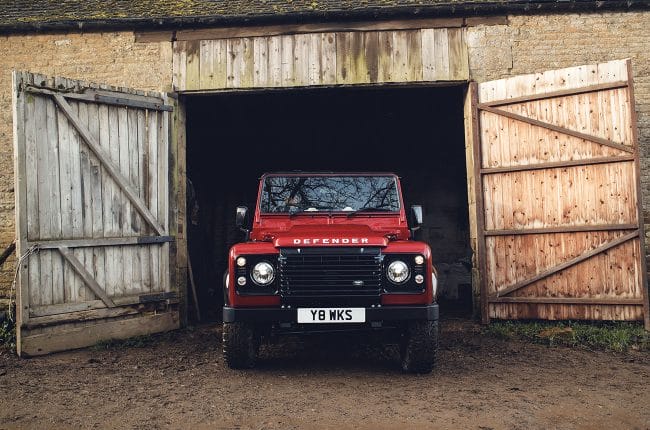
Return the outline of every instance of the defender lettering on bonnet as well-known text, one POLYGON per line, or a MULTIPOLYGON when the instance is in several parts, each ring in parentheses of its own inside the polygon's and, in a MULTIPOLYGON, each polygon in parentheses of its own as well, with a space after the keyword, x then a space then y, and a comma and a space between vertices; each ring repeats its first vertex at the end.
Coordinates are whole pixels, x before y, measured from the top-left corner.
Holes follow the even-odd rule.
POLYGON ((369 244, 369 238, 301 238, 296 238, 292 240, 294 245, 298 245, 305 244, 303 245, 328 244, 369 244))

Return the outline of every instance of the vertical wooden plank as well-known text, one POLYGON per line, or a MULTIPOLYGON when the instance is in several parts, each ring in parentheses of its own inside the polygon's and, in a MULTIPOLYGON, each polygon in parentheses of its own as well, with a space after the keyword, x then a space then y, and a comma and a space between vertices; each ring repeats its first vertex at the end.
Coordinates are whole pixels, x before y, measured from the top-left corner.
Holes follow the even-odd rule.
POLYGON ((268 56, 269 54, 268 73, 269 78, 268 85, 271 87, 278 87, 282 86, 282 81, 283 77, 282 70, 282 63, 283 59, 282 52, 282 40, 280 36, 268 37, 268 56))
POLYGON ((420 30, 412 30, 406 32, 407 46, 407 80, 411 82, 418 82, 423 80, 422 44, 422 40, 420 30))
POLYGON ((174 64, 173 67, 177 71, 175 76, 177 76, 176 80, 175 87, 178 91, 185 91, 187 88, 187 47, 189 42, 183 41, 175 41, 173 47, 175 55, 173 56, 173 60, 174 64))
MULTIPOLYGON (((101 170, 102 191, 101 197, 103 213, 102 216, 102 225, 99 229, 104 237, 112 237, 116 236, 115 230, 113 224, 114 217, 113 212, 114 201, 118 198, 113 181, 102 165, 101 170)), ((115 120, 111 118, 110 106, 100 105, 99 109, 100 131, 100 144, 105 151, 110 154, 112 145, 111 138, 113 127, 115 120)), ((104 249, 105 259, 105 289, 109 297, 114 296, 115 290, 115 250, 108 247, 104 249)))
MULTIPOLYGON (((68 146, 65 151, 62 145, 60 154, 62 165, 61 173, 62 207, 62 220, 63 236, 70 237, 65 233, 69 233, 74 238, 82 238, 84 234, 84 227, 83 198, 82 193, 83 179, 81 171, 80 138, 74 129, 66 120, 64 125, 60 118, 59 127, 65 127, 68 133, 68 146), (63 207, 65 194, 70 195, 70 201, 65 210, 63 207), (64 180, 64 170, 68 170, 69 177, 64 180), (68 168, 64 169, 64 160, 69 160, 68 168), (69 187, 68 191, 64 193, 64 187, 69 187), (66 210, 70 210, 68 217, 66 217, 66 210), (67 222, 71 224, 66 227, 67 222)), ((68 263, 63 260, 64 268, 64 281, 66 285, 66 301, 77 302, 85 300, 85 286, 68 263)), ((72 109, 76 112, 83 124, 88 122, 88 112, 86 103, 71 103, 72 109)), ((86 260, 84 250, 73 250, 79 261, 84 265, 86 260)), ((59 117, 64 118, 63 114, 59 111, 59 117)))
POLYGON ((410 71, 409 70, 408 56, 409 54, 408 50, 409 46, 408 37, 408 32, 404 31, 392 31, 393 47, 391 52, 392 74, 392 80, 398 82, 404 82, 408 81, 410 71))
POLYGON ((321 85, 323 80, 322 78, 321 61, 323 53, 322 52, 322 35, 318 33, 306 35, 309 37, 309 45, 308 50, 309 54, 308 65, 308 85, 321 85))
POLYGON ((227 88, 241 88, 241 72, 243 60, 241 54, 241 44, 242 42, 240 38, 234 39, 227 39, 227 88))
MULTIPOLYGON (((139 109, 129 109, 127 121, 128 123, 128 136, 129 180, 136 191, 138 196, 141 196, 140 181, 140 148, 138 124, 138 113, 143 111, 139 109)), ((131 276, 125 286, 126 294, 134 294, 142 291, 141 267, 140 262, 140 252, 139 247, 133 247, 129 250, 131 261, 125 261, 125 264, 131 264, 131 276)), ((137 236, 141 235, 141 225, 139 215, 135 208, 131 207, 130 214, 130 223, 124 234, 131 236, 137 236)))
POLYGON ((321 36, 321 63, 322 77, 321 84, 335 84, 337 77, 336 37, 335 33, 323 33, 321 36))
POLYGON ((214 76, 215 60, 214 56, 215 52, 214 46, 215 41, 211 40, 201 40, 199 43, 199 89, 209 89, 214 87, 215 75, 214 76))
MULTIPOLYGON (((25 127, 26 105, 26 93, 20 89, 25 79, 20 71, 12 71, 12 99, 14 166, 15 196, 17 241, 16 246, 17 257, 26 254, 26 245, 28 234, 28 176, 32 176, 36 176, 37 170, 28 170, 27 141, 27 135, 25 127), (26 173, 31 171, 30 175, 26 173)), ((21 354, 21 327, 29 321, 30 298, 29 293, 29 266, 32 260, 37 261, 37 258, 31 257, 18 267, 18 273, 16 293, 17 351, 21 354)), ((33 99, 31 105, 33 106, 33 99)))
POLYGON ((242 51, 241 55, 242 61, 241 78, 241 82, 240 84, 241 88, 249 88, 253 87, 254 78, 253 74, 254 70, 254 53, 253 38, 243 38, 241 46, 242 51))
POLYGON ((437 70, 438 64, 436 63, 435 52, 435 29, 422 29, 420 32, 421 40, 421 50, 423 77, 423 81, 435 81, 437 78, 437 70))
MULTIPOLYGON (((47 138, 49 146, 48 151, 48 166, 51 195, 50 212, 51 239, 61 237, 62 233, 61 188, 61 175, 60 171, 61 167, 61 150, 59 142, 58 121, 58 115, 57 108, 51 98, 46 98, 47 130, 47 138)), ((52 303, 59 304, 65 301, 64 262, 59 254, 52 252, 52 303)))
POLYGON ((434 30, 434 61, 436 65, 435 73, 432 75, 433 80, 439 80, 443 81, 450 80, 449 63, 449 46, 448 29, 443 28, 434 30))
POLYGON ((349 61, 350 67, 350 71, 351 83, 358 84, 370 83, 370 78, 369 67, 367 62, 366 49, 367 34, 363 32, 353 32, 350 36, 350 50, 348 54, 350 57, 349 61))
POLYGON ((186 69, 185 90, 200 90, 200 41, 196 41, 188 41, 185 46, 186 64, 186 69))
MULTIPOLYGON (((27 240, 38 240, 41 235, 40 230, 41 226, 40 211, 41 192, 44 192, 43 181, 40 175, 44 174, 39 162, 42 158, 40 145, 36 134, 43 131, 43 122, 38 122, 37 107, 40 103, 34 95, 25 93, 25 130, 26 172, 33 172, 25 177, 27 195, 26 200, 27 240)), ((43 304, 42 284, 40 275, 41 255, 37 254, 29 258, 28 277, 29 275, 28 290, 29 294, 24 298, 33 305, 39 305, 43 304)))
POLYGON ((448 80, 455 81, 469 80, 469 75, 467 49, 464 39, 464 28, 447 29, 448 35, 449 69, 449 73, 448 80))
POLYGON ((378 82, 389 82, 393 81, 393 66, 392 62, 393 40, 391 32, 379 32, 379 54, 378 77, 378 82))
MULTIPOLYGON (((149 199, 149 160, 147 111, 143 110, 137 110, 137 131, 138 153, 138 177, 139 181, 138 185, 139 195, 146 203, 149 199)), ((151 254, 148 247, 142 246, 138 249, 140 267, 141 291, 151 291, 151 277, 150 264, 151 254)), ((146 222, 143 222, 142 218, 138 215, 137 220, 141 235, 150 234, 150 228, 146 222)))
MULTIPOLYGON (((52 191, 52 181, 49 170, 49 150, 47 112, 46 101, 43 97, 37 96, 33 96, 36 100, 34 116, 36 128, 35 139, 38 162, 38 201, 39 223, 40 238, 46 239, 52 237, 51 215, 52 191)), ((53 304, 52 297, 53 286, 52 269, 52 260, 50 252, 39 252, 40 266, 40 279, 38 284, 40 291, 40 304, 45 305, 53 304)))
MULTIPOLYGON (((85 198, 90 207, 86 207, 86 214, 90 213, 92 224, 84 227, 86 232, 90 228, 90 237, 101 238, 104 234, 104 214, 107 209, 104 200, 107 196, 102 193, 106 191, 105 176, 101 164, 90 151, 84 142, 82 145, 82 158, 85 154, 88 161, 89 187, 89 197, 85 198)), ((89 131, 98 137, 98 141, 105 150, 108 146, 108 111, 106 107, 91 102, 88 106, 88 123, 89 131)), ((94 246, 86 256, 92 263, 92 274, 100 285, 106 286, 105 249, 94 246)), ((94 299, 96 295, 89 289, 84 286, 84 297, 88 300, 94 299)))
POLYGON ((337 75, 337 84, 349 84, 354 81, 354 77, 352 76, 351 51, 351 46, 352 32, 342 32, 340 33, 336 33, 336 53, 337 75))
POLYGON ((295 86, 294 61, 294 41, 293 36, 288 36, 281 36, 281 62, 282 86, 285 87, 295 86))
MULTIPOLYGON (((169 115, 166 111, 159 114, 157 152, 158 150, 158 186, 157 184, 158 199, 157 218, 167 234, 168 230, 168 218, 169 202, 168 197, 169 193, 168 184, 168 153, 169 131, 169 123, 168 121, 169 115)), ((162 291, 169 291, 169 248, 168 244, 159 245, 159 277, 162 291)))
POLYGON ((293 36, 294 40, 294 55, 293 59, 294 63, 294 84, 297 86, 305 86, 309 85, 310 64, 309 63, 310 57, 309 53, 310 39, 310 34, 297 34, 293 36))
POLYGON ((253 70, 253 87, 269 87, 269 55, 268 50, 269 48, 268 43, 269 37, 257 37, 253 39, 253 51, 254 55, 253 70))
MULTIPOLYGON (((158 192, 158 138, 161 113, 154 111, 148 111, 147 120, 147 127, 148 133, 147 140, 148 170, 147 184, 148 192, 148 207, 154 216, 158 216, 158 201, 159 197, 158 192)), ((152 291, 160 291, 159 273, 160 249, 156 244, 149 247, 150 255, 150 278, 152 291)))
MULTIPOLYGON (((118 108, 118 131, 119 135, 118 139, 119 151, 119 169, 121 173, 128 180, 131 176, 130 170, 131 166, 131 155, 129 144, 130 134, 133 130, 129 127, 128 114, 128 110, 125 106, 118 108)), ((131 247, 117 247, 122 267, 120 279, 120 287, 116 294, 125 295, 127 291, 128 285, 132 284, 133 272, 133 268, 132 263, 134 258, 131 251, 131 247)), ((120 236, 130 236, 132 233, 132 214, 134 211, 131 203, 121 191, 120 195, 121 201, 119 217, 120 225, 120 236)), ((137 187, 136 183, 131 185, 137 187)))

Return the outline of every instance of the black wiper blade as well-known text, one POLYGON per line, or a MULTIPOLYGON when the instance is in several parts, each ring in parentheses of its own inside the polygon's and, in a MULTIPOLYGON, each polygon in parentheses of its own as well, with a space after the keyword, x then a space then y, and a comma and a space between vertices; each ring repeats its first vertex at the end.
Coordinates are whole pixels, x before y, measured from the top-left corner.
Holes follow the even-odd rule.
POLYGON ((321 213, 323 212, 319 210, 315 210, 312 208, 307 208, 303 209, 299 209, 291 211, 289 211, 289 217, 292 218, 297 215, 302 214, 316 214, 321 213))
POLYGON ((348 213, 347 216, 350 217, 356 214, 358 214, 362 212, 387 212, 387 210, 383 208, 375 207, 365 207, 358 209, 348 213))

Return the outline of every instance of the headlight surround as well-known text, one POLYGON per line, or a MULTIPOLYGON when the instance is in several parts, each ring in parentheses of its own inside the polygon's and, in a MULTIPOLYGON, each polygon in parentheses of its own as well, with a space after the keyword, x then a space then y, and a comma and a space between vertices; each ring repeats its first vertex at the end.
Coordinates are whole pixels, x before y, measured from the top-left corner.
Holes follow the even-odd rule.
POLYGON ((400 260, 393 260, 388 266, 386 270, 386 274, 389 280, 393 283, 398 285, 403 284, 409 280, 410 276, 410 268, 404 261, 400 260))
POLYGON ((254 282, 258 285, 262 286, 266 286, 272 283, 275 278, 275 270, 272 264, 265 261, 256 263, 251 271, 251 277, 254 282))

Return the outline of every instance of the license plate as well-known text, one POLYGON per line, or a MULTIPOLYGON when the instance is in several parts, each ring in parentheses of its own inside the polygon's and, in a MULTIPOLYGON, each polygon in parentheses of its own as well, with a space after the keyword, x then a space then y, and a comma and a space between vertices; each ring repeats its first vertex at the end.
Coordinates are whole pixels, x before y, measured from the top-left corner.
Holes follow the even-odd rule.
POLYGON ((363 323, 366 321, 365 316, 365 308, 298 308, 297 321, 299 323, 363 323))

